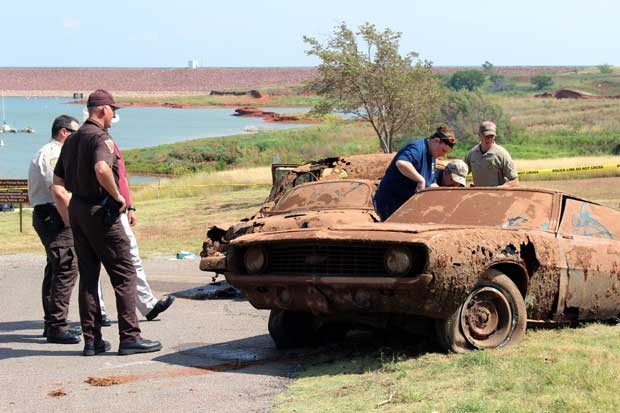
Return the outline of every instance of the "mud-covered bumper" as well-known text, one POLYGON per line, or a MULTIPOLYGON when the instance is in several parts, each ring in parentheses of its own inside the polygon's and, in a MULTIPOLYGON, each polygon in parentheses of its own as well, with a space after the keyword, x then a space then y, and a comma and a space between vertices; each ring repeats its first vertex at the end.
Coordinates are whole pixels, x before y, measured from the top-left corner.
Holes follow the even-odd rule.
POLYGON ((210 271, 214 272, 223 273, 226 268, 226 255, 218 255, 216 256, 210 256, 201 258, 199 266, 200 270, 205 271, 210 271))
POLYGON ((230 284, 244 291, 251 304, 260 309, 272 309, 276 308, 295 311, 311 312, 315 314, 331 315, 345 313, 379 313, 412 314, 434 317, 438 316, 436 307, 433 303, 431 287, 434 275, 424 273, 417 276, 404 278, 388 277, 355 277, 309 276, 242 275, 226 274, 226 278, 230 284))

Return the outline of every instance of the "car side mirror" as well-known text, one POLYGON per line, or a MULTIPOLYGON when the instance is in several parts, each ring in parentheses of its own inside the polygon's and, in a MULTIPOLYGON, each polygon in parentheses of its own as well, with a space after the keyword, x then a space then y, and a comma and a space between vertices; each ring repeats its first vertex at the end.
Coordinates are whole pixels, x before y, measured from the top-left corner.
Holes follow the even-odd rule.
POLYGON ((268 201, 270 202, 266 202, 261 208, 260 212, 263 214, 268 213, 274 208, 275 204, 275 202, 273 201, 268 201))

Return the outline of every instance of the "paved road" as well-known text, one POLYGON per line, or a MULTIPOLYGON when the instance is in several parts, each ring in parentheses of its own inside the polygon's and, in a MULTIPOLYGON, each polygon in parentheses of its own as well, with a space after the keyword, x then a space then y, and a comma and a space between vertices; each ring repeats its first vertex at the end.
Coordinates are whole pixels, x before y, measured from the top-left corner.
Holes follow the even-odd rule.
MULTIPOLYGON (((95 357, 81 357, 82 344, 70 345, 48 344, 41 336, 43 326, 40 293, 44 257, 31 255, 0 256, 0 411, 109 411, 156 412, 163 411, 262 412, 271 410, 274 396, 283 391, 297 365, 295 354, 284 354, 275 349, 266 331, 268 312, 255 310, 245 300, 218 300, 202 301, 178 298, 170 309, 161 315, 160 319, 150 322, 140 320, 144 338, 161 340, 164 347, 161 352, 120 357, 116 355, 118 344, 117 324, 104 328, 104 338, 112 342, 112 351, 95 357), (94 386, 98 383, 109 384, 105 386, 94 386)), ((151 286, 156 294, 170 293, 205 284, 211 280, 199 271, 195 260, 171 260, 155 258, 144 261, 151 286)), ((104 274, 104 294, 110 316, 116 320, 112 288, 104 274)), ((75 325, 79 321, 76 289, 72 298, 70 319, 75 325)))

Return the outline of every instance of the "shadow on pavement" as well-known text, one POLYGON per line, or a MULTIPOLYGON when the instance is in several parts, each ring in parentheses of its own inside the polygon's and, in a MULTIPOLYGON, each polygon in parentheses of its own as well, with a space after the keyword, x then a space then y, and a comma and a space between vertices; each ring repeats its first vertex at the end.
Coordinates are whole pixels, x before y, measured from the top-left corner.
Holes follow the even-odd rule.
POLYGON ((278 376, 287 377, 289 373, 284 373, 281 368, 277 369, 265 369, 264 366, 272 365, 278 363, 289 363, 301 360, 307 353, 316 351, 312 349, 297 349, 293 351, 281 351, 276 349, 269 335, 261 335, 243 339, 208 345, 201 345, 201 343, 188 343, 175 348, 176 352, 157 357, 154 361, 195 369, 201 369, 212 372, 219 372, 244 369, 244 373, 253 374, 269 374, 278 376))
POLYGON ((15 331, 36 329, 42 332, 43 330, 43 324, 44 326, 43 320, 25 320, 21 321, 5 322, 0 322, 0 332, 9 331, 15 331))

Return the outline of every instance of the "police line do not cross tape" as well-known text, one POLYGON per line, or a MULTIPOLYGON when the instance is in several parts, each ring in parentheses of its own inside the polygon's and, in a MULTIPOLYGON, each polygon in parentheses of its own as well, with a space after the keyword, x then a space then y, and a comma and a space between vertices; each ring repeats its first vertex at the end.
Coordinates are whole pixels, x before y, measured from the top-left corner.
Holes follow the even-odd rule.
POLYGON ((615 164, 598 165, 582 166, 569 167, 559 168, 553 168, 533 170, 519 171, 519 175, 532 175, 543 174, 566 173, 581 172, 599 170, 603 170, 620 169, 620 162, 615 164))

